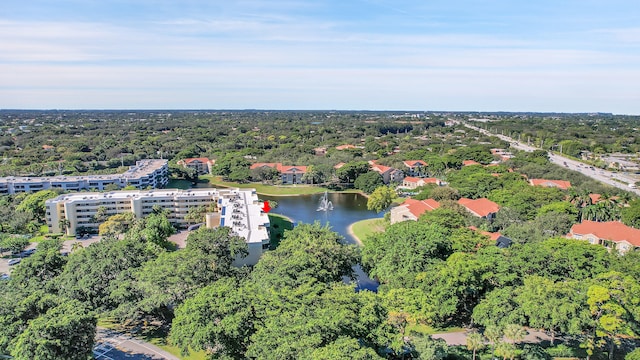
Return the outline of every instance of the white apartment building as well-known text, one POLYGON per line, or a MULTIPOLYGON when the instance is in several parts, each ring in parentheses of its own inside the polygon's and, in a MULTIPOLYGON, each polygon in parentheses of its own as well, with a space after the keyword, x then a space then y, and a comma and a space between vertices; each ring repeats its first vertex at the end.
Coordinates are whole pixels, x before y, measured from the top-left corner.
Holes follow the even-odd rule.
POLYGON ((153 212, 153 208, 157 206, 167 211, 169 221, 178 226, 188 225, 184 218, 191 207, 216 204, 217 211, 206 215, 206 227, 228 226, 233 232, 246 240, 250 254, 245 258, 236 260, 237 265, 255 265, 263 252, 269 247, 269 228, 270 224, 267 214, 262 211, 262 206, 254 189, 200 189, 178 190, 177 189, 117 191, 101 193, 86 192, 61 195, 46 201, 46 218, 49 231, 55 233, 62 233, 61 220, 68 220, 67 234, 74 235, 78 226, 96 230, 99 225, 95 219, 98 209, 103 207, 108 216, 119 213, 132 212, 137 218, 141 218, 153 212))
POLYGON ((4 177, 0 178, 0 194, 13 194, 23 192, 33 192, 48 189, 60 189, 64 191, 96 190, 103 191, 107 185, 114 184, 121 188, 131 185, 139 189, 143 189, 148 187, 159 188, 166 186, 168 182, 168 164, 167 160, 155 159, 144 159, 136 162, 136 166, 132 166, 124 173, 120 174, 98 175, 74 176, 30 177, 4 177))

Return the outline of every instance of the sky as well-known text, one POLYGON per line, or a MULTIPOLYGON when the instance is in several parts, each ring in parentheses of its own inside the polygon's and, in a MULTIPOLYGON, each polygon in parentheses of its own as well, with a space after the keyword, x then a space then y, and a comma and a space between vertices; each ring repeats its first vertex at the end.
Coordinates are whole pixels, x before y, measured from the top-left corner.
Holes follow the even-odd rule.
POLYGON ((609 112, 619 114, 640 114, 640 2, 633 0, 415 0, 268 0, 2 0, 0 7, 0 108, 11 109, 252 109, 458 111, 609 112))

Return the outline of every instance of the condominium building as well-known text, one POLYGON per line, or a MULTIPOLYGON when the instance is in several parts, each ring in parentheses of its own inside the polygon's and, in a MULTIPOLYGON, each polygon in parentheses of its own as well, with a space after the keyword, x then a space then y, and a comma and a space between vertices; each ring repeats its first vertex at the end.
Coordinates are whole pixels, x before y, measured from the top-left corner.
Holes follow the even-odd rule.
POLYGON ((32 177, 4 177, 0 178, 0 194, 13 194, 23 192, 32 192, 49 189, 60 189, 64 191, 94 190, 103 191, 109 185, 114 184, 120 188, 131 185, 139 189, 164 187, 168 182, 168 165, 167 160, 155 159, 144 159, 136 162, 136 166, 132 166, 124 173, 120 174, 98 175, 72 176, 32 177))
POLYGON ((215 205, 216 210, 206 215, 206 227, 228 226, 233 232, 246 240, 250 252, 246 258, 239 260, 240 264, 254 265, 269 246, 269 218, 264 212, 254 189, 201 189, 179 190, 175 189, 153 190, 115 191, 102 193, 81 193, 65 194, 46 201, 46 218, 50 231, 56 233, 62 232, 65 221, 67 234, 73 235, 79 227, 96 230, 100 224, 95 218, 99 208, 109 216, 120 213, 130 212, 141 218, 153 212, 155 206, 165 210, 171 223, 178 226, 184 226, 189 223, 184 219, 190 208, 194 207, 215 205))

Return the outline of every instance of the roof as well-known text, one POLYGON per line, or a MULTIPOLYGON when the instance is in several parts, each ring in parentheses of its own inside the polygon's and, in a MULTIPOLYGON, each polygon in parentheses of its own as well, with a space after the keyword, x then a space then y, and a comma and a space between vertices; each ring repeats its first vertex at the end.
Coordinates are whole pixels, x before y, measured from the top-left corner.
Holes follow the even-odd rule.
POLYGON ((402 162, 408 167, 423 166, 427 166, 427 163, 422 160, 407 160, 402 162))
POLYGON ((435 199, 418 200, 407 198, 404 203, 399 206, 405 206, 409 211, 412 214, 417 218, 425 212, 434 210, 440 207, 440 205, 435 199))
POLYGON ((341 162, 337 164, 334 167, 334 169, 338 169, 344 166, 347 163, 341 162))
POLYGON ((491 239, 489 240, 497 241, 502 235, 498 232, 490 232, 482 230, 479 230, 477 227, 473 226, 469 226, 470 229, 476 231, 477 231, 481 234, 489 237, 491 239))
POLYGON ((356 146, 349 144, 344 144, 346 145, 341 145, 334 147, 338 150, 355 149, 356 147, 356 146))
POLYGON ((626 241, 634 246, 640 246, 640 230, 625 225, 618 221, 598 222, 585 220, 581 222, 583 223, 575 224, 571 227, 571 234, 576 235, 593 235, 600 239, 618 242, 626 241))
POLYGON ((569 181, 559 180, 537 179, 530 179, 530 181, 531 185, 535 186, 552 187, 557 187, 561 189, 565 189, 565 190, 571 187, 571 185, 569 181))
POLYGON ((422 180, 421 178, 413 177, 405 177, 404 180, 406 182, 417 183, 421 180, 422 180))
POLYGON ((202 157, 200 158, 187 158, 183 160, 185 164, 189 164, 193 162, 210 163, 214 163, 215 161, 216 160, 211 160, 207 158, 202 157))
POLYGON ((307 166, 284 166, 280 164, 279 163, 278 169, 281 173, 294 172, 306 172, 307 168, 307 166))
POLYGON ((513 242, 510 238, 501 235, 496 239, 496 243, 495 245, 500 248, 507 248, 511 246, 513 242))
POLYGON ((462 198, 457 202, 466 208, 471 212, 481 217, 485 217, 490 214, 498 212, 500 208, 499 205, 485 198, 474 199, 462 198))
POLYGON ((477 165, 481 165, 481 164, 473 160, 465 160, 462 162, 463 166, 477 165))
POLYGON ((282 165, 279 163, 263 163, 259 162, 261 163, 255 163, 250 166, 250 169, 256 169, 262 167, 278 168, 278 167, 282 165))

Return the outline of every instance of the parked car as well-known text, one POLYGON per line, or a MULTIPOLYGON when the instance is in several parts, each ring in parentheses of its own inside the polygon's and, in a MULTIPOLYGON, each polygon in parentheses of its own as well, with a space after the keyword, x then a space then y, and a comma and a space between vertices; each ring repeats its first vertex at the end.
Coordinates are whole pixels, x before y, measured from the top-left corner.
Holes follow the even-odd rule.
POLYGON ((10 278, 8 274, 3 274, 1 275, 0 276, 0 280, 9 280, 9 278, 10 278))
POLYGON ((11 265, 15 265, 21 262, 22 259, 20 258, 13 258, 15 259, 11 259, 8 261, 8 265, 13 266, 11 265))

